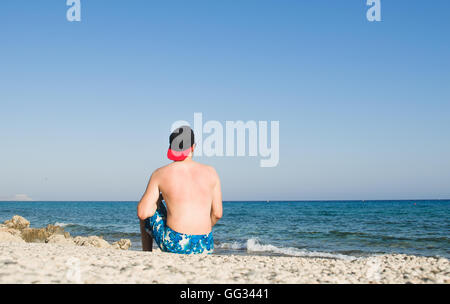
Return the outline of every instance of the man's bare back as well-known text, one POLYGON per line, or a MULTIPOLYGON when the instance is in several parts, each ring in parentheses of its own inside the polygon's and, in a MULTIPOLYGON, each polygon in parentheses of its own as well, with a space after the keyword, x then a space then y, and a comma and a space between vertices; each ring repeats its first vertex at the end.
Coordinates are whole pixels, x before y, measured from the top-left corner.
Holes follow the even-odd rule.
POLYGON ((190 157, 185 160, 180 162, 175 162, 158 169, 153 173, 148 185, 147 189, 138 206, 138 216, 142 221, 152 216, 156 212, 159 197, 161 193, 166 203, 167 209, 167 225, 172 229, 181 233, 198 235, 211 232, 211 229, 222 215, 222 197, 219 177, 214 168, 195 162, 190 157))
POLYGON ((221 203, 220 182, 216 172, 213 168, 196 162, 189 158, 184 161, 172 163, 155 171, 154 176, 159 185, 159 189, 166 203, 167 209, 167 225, 177 232, 196 235, 210 233, 213 224, 211 218, 215 211, 216 218, 221 217, 221 203))

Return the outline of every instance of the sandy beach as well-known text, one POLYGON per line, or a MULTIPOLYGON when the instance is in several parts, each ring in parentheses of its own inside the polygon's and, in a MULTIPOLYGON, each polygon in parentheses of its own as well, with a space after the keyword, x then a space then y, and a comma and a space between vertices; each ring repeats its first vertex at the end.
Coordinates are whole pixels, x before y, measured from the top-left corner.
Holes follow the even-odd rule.
POLYGON ((259 284, 266 283, 287 283, 450 283, 450 264, 448 259, 442 258, 411 256, 398 254, 349 259, 329 258, 238 255, 181 255, 164 253, 157 249, 152 252, 145 252, 128 250, 131 245, 130 240, 122 239, 111 244, 98 236, 83 237, 79 236, 73 237, 61 227, 52 225, 41 228, 30 228, 30 222, 21 216, 16 216, 0 225, 0 283, 73 283, 77 284, 122 283, 251 283, 259 284))
POLYGON ((349 261, 336 259, 289 257, 249 256, 186 256, 156 252, 141 252, 58 244, 10 242, 1 242, 0 247, 0 283, 450 283, 450 267, 449 260, 442 258, 433 258, 399 255, 386 255, 349 261))

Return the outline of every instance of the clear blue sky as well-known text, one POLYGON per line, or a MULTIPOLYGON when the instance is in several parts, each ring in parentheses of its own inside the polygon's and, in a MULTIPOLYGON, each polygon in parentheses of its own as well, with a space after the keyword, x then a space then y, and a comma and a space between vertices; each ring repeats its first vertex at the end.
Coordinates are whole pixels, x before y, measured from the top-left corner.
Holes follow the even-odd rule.
POLYGON ((82 22, 67 22, 65 0, 1 0, 0 8, 0 198, 10 198, 22 193, 36 200, 139 200, 152 170, 169 162, 165 158, 169 125, 176 120, 193 121, 193 112, 202 112, 205 120, 280 120, 280 164, 274 168, 259 168, 259 158, 198 158, 199 161, 215 166, 222 179, 224 200, 261 200, 450 198, 450 2, 446 0, 420 1, 382 0, 382 22, 367 22, 365 0, 318 1, 278 0, 175 0, 169 1, 127 0, 82 0, 82 22))

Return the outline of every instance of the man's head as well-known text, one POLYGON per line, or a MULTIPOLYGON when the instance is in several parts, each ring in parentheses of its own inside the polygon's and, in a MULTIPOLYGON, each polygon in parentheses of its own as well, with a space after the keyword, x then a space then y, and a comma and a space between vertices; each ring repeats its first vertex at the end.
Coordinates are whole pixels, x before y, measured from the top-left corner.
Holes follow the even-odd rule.
POLYGON ((192 130, 189 126, 183 126, 176 129, 170 134, 169 139, 169 147, 168 151, 167 156, 170 160, 177 161, 182 161, 186 159, 193 151, 195 146, 194 132, 192 130))

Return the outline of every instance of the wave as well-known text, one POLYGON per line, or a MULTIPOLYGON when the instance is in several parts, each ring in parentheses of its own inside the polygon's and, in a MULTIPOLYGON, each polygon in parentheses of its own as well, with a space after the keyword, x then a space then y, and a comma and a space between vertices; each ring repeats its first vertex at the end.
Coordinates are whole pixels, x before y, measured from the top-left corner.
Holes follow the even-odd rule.
POLYGON ((354 256, 335 253, 312 251, 291 247, 278 247, 271 244, 263 244, 256 238, 251 238, 241 243, 237 242, 217 244, 216 248, 223 249, 241 250, 245 250, 249 253, 267 253, 283 255, 289 256, 308 257, 312 257, 333 258, 347 260, 354 260, 358 258, 354 256))
POLYGON ((235 241, 236 242, 228 243, 221 243, 217 245, 215 245, 216 248, 225 249, 239 250, 243 250, 247 248, 245 243, 239 243, 235 241))
POLYGON ((64 228, 64 227, 73 226, 77 224, 69 223, 59 222, 55 222, 54 226, 58 226, 64 228))

